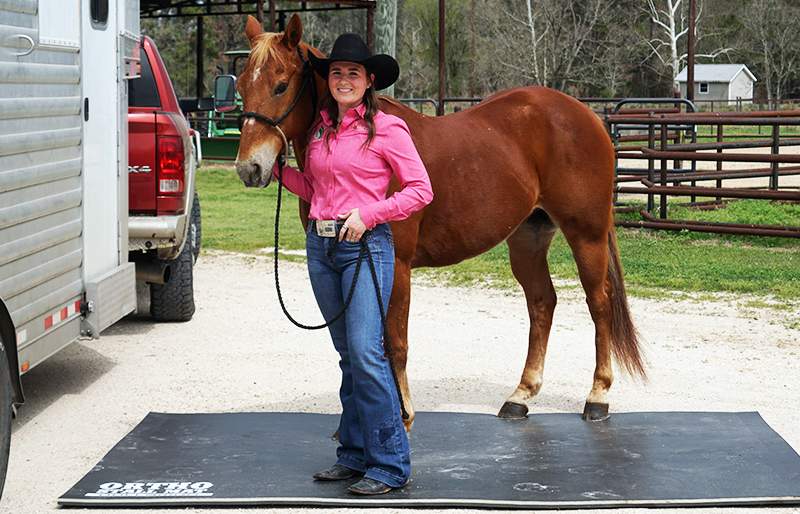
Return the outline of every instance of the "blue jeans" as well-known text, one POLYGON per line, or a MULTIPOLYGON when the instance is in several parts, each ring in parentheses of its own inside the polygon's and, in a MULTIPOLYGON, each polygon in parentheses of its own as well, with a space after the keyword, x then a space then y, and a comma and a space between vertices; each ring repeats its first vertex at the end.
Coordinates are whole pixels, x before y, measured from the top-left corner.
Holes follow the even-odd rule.
MULTIPOLYGON (((337 450, 337 463, 356 470, 366 472, 366 476, 395 487, 403 486, 410 477, 410 457, 408 440, 402 421, 398 397, 388 360, 384 357, 383 330, 375 287, 368 260, 365 253, 351 302, 345 314, 329 327, 334 346, 339 354, 342 373, 340 396, 342 407, 339 430, 340 446, 337 450)), ((307 233, 306 245, 309 276, 317 302, 326 321, 331 319, 341 310, 351 287, 362 242, 339 241, 334 237, 320 237, 311 224, 307 233), (335 247, 329 257, 328 251, 335 243, 335 247)), ((388 306, 394 275, 394 244, 389 224, 380 224, 362 236, 369 246, 378 279, 384 310, 388 306)))

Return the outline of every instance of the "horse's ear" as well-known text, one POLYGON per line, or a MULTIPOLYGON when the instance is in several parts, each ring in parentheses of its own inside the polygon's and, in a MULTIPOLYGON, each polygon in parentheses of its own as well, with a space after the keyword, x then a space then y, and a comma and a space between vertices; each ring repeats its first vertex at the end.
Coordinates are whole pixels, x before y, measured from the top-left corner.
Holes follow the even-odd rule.
POLYGON ((283 36, 282 41, 285 47, 290 50, 294 50, 299 44, 302 37, 303 28, 301 20, 298 14, 294 13, 291 17, 283 36))
POLYGON ((250 15, 249 14, 245 32, 247 37, 249 41, 250 46, 252 49, 256 41, 259 36, 264 33, 263 28, 256 18, 250 15))

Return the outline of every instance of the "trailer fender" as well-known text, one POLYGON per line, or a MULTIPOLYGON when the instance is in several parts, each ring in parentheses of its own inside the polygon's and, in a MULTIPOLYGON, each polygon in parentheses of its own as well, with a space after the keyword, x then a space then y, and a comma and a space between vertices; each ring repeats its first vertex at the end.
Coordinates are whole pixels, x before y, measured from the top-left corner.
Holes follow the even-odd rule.
POLYGON ((12 392, 12 404, 14 415, 18 407, 25 403, 19 369, 16 334, 13 322, 4 301, 0 298, 0 344, 5 357, 8 361, 10 373, 12 392))

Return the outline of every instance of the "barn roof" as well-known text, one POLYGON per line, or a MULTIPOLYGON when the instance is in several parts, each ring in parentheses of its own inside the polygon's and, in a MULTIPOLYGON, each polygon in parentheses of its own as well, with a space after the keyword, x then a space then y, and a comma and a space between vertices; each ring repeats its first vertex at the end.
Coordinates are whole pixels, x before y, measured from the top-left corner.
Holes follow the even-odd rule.
MULTIPOLYGON (((744 71, 754 83, 758 80, 744 64, 695 64, 694 75, 695 82, 705 82, 730 83, 740 72, 744 71)), ((675 80, 678 82, 686 82, 688 73, 686 66, 677 76, 675 80)))
MULTIPOLYGON (((163 17, 202 16, 256 14, 259 2, 264 12, 269 14, 269 2, 264 0, 139 0, 141 17, 163 17)), ((302 4, 300 9, 290 6, 283 5, 278 11, 287 12, 322 10, 336 10, 341 9, 343 5, 349 7, 369 7, 374 8, 377 4, 377 0, 315 0, 296 0, 292 3, 302 4), (327 5, 320 8, 306 6, 307 3, 318 4, 335 4, 335 6, 327 5)))

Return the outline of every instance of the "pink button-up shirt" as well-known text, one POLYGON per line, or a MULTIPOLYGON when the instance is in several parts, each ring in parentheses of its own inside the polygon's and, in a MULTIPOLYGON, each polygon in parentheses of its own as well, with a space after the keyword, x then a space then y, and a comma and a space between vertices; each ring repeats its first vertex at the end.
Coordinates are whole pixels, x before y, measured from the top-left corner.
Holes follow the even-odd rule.
MULTIPOLYGON (((376 136, 366 150, 362 146, 368 134, 368 129, 362 118, 366 106, 361 104, 347 112, 337 132, 326 142, 325 132, 331 130, 332 121, 326 110, 322 112, 322 122, 312 135, 307 151, 304 173, 285 165, 282 175, 284 186, 311 204, 309 217, 318 220, 336 219, 357 207, 367 229, 374 228, 377 224, 404 219, 430 202, 433 194, 429 178, 404 121, 397 117, 378 111, 375 116, 376 136), (385 198, 392 173, 398 178, 402 189, 385 198)), ((277 177, 277 167, 274 172, 277 177)))

